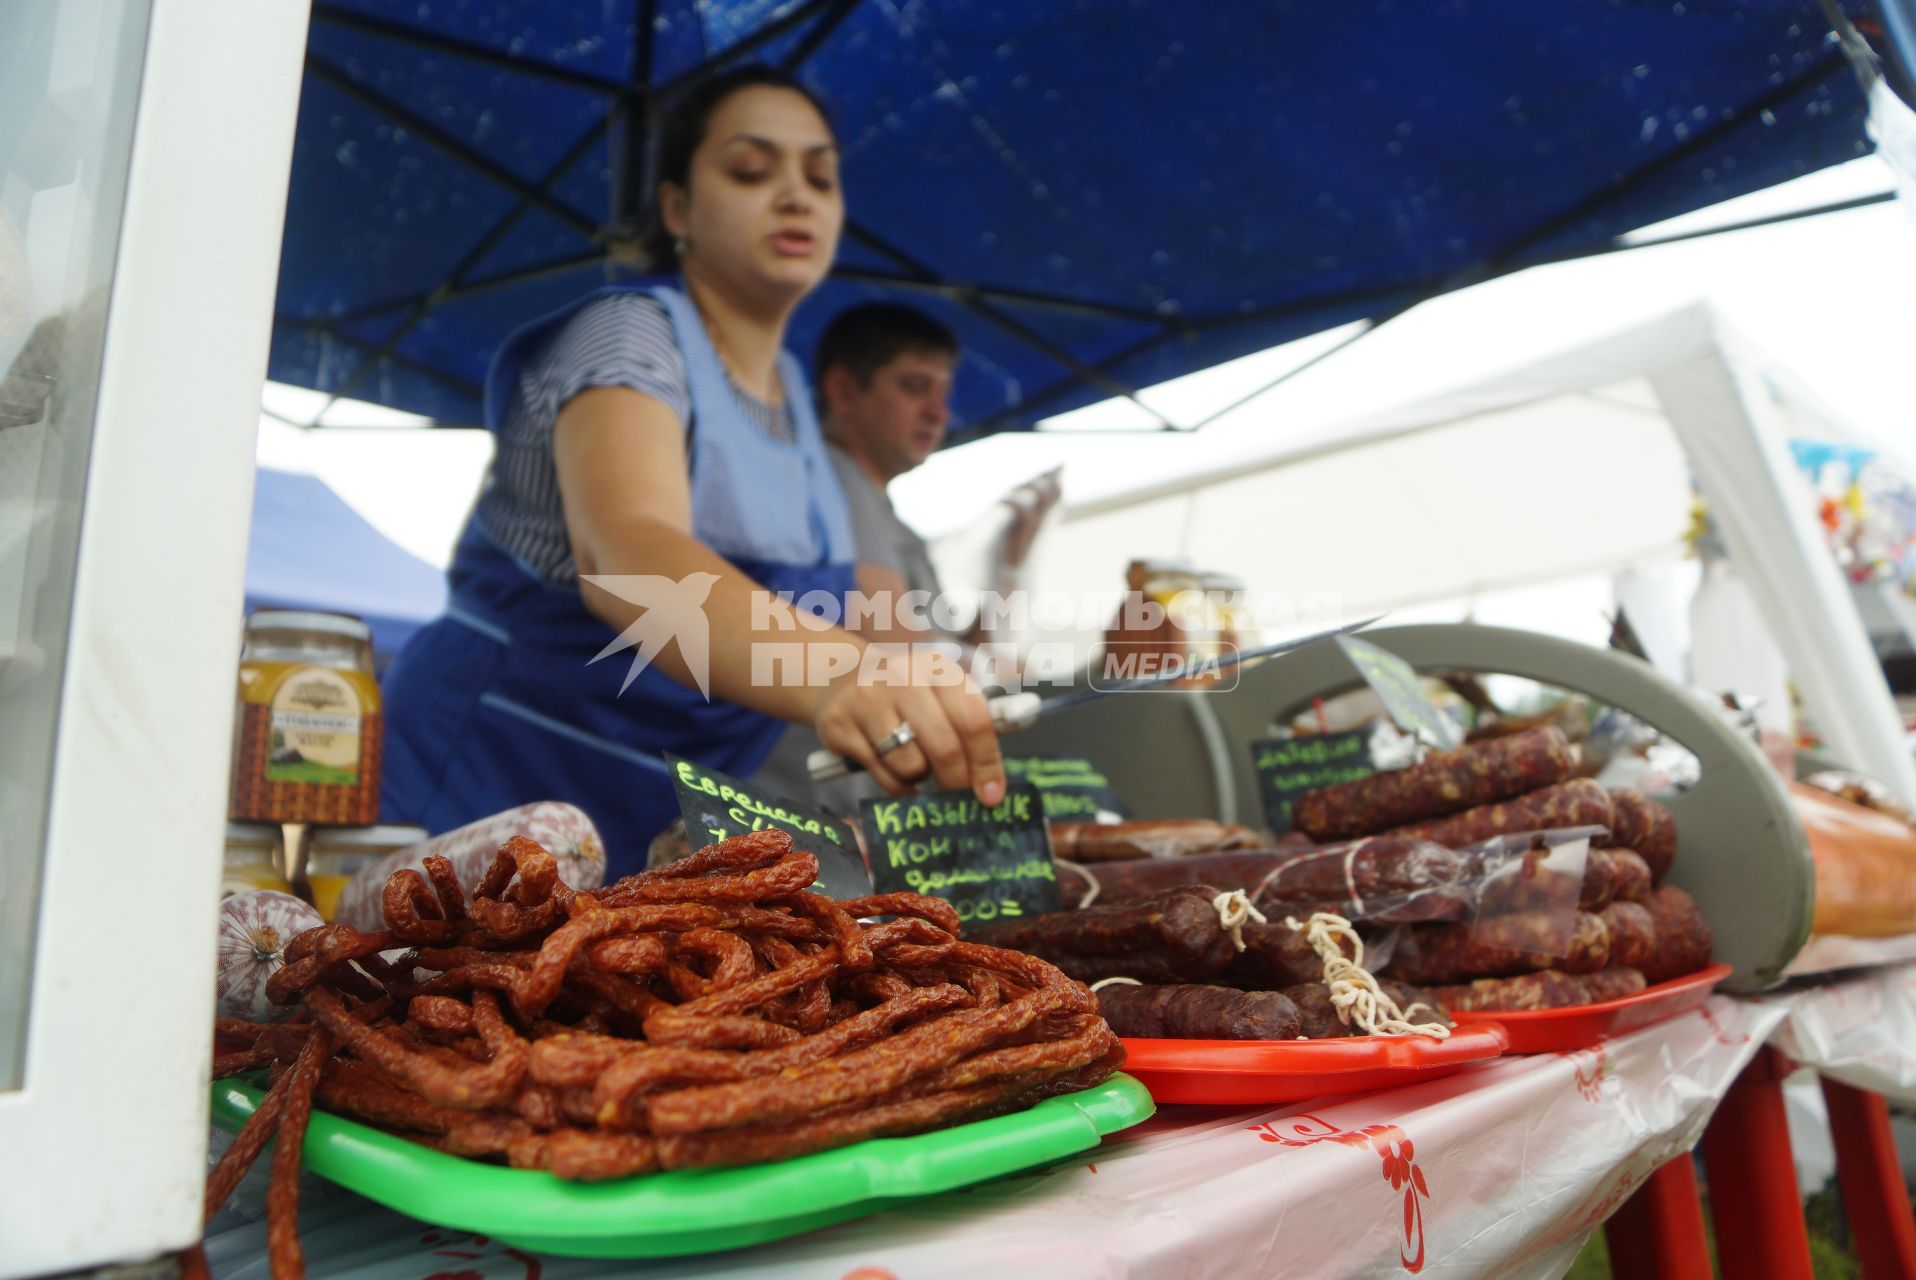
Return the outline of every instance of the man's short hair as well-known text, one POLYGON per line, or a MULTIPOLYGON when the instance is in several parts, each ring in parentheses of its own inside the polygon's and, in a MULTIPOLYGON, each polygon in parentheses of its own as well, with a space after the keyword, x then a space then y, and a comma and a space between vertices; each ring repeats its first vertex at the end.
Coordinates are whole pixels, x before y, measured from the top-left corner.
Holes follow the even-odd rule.
POLYGON ((892 302, 872 302, 847 308, 834 317, 819 341, 815 359, 815 383, 822 386, 824 373, 833 366, 847 368, 862 386, 868 384, 875 373, 905 352, 927 352, 956 358, 960 349, 956 336, 944 324, 916 308, 892 302))

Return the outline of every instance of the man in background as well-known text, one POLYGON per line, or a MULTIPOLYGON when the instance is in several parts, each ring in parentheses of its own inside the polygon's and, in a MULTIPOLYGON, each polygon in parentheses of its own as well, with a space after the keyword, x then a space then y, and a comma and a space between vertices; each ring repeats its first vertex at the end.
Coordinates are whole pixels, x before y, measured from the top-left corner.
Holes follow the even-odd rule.
MULTIPOLYGON (((939 595, 937 574, 924 539, 897 515, 887 491, 890 482, 923 463, 943 443, 950 420, 950 397, 960 350, 956 337, 936 319, 907 305, 884 302, 853 306, 835 317, 818 343, 814 382, 830 457, 848 501, 858 559, 857 588, 867 599, 887 598, 895 602, 911 591, 939 595)), ((1060 489, 1054 473, 1018 489, 1004 499, 1014 514, 1000 545, 994 590, 1011 589, 1046 512, 1056 503, 1060 489)), ((877 639, 911 639, 909 618, 880 617, 880 625, 862 630, 877 639)), ((966 635, 944 637, 983 644, 988 638, 976 622, 966 635)))
MULTIPOLYGON (((890 302, 853 306, 835 317, 819 342, 814 367, 814 387, 829 455, 847 500, 857 560, 856 589, 867 601, 880 600, 891 606, 846 623, 871 640, 898 642, 956 640, 973 646, 990 640, 979 620, 962 636, 924 628, 929 620, 899 608, 899 600, 911 591, 935 601, 941 589, 925 540, 898 516, 887 491, 890 482, 923 463, 944 441, 950 421, 950 398, 961 349, 954 334, 937 320, 914 308, 890 302)), ((1003 594, 1016 586, 1018 573, 1046 514, 1060 496, 1054 472, 1018 488, 1003 500, 1013 513, 998 548, 992 588, 1003 594)), ((753 779, 776 793, 798 798, 815 795, 804 760, 819 743, 807 727, 793 726, 781 738, 753 779)), ((850 812, 864 779, 835 784, 834 811, 850 812)), ((1016 672, 1015 657, 1007 656, 999 669, 1016 672)))

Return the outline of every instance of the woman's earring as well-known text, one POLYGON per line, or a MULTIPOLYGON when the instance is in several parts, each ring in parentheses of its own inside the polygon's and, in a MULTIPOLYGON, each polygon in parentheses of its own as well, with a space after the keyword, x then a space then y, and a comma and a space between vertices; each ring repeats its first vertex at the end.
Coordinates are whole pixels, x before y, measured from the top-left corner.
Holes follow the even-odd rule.
POLYGON ((687 241, 685 237, 681 235, 674 238, 673 244, 675 257, 682 259, 685 255, 687 245, 687 241))

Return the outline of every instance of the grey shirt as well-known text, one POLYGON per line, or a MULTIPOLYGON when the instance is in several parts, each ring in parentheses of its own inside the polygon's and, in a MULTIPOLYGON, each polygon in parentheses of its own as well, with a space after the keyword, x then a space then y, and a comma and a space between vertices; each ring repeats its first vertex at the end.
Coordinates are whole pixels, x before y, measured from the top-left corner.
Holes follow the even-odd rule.
POLYGON ((827 452, 845 496, 851 519, 853 539, 858 561, 891 568, 905 579, 908 590, 939 594, 939 583, 925 540, 899 518, 885 489, 874 481, 845 450, 828 441, 827 452))
MULTIPOLYGON (((905 579, 908 590, 929 592, 934 599, 941 588, 925 540, 899 518, 884 488, 876 484, 849 454, 828 441, 827 452, 847 501, 857 561, 889 567, 905 579)), ((825 804, 834 812, 856 812, 856 800, 883 794, 863 773, 830 785, 829 795, 812 783, 805 768, 806 755, 821 745, 811 725, 789 725, 752 779, 764 787, 791 798, 825 804)))

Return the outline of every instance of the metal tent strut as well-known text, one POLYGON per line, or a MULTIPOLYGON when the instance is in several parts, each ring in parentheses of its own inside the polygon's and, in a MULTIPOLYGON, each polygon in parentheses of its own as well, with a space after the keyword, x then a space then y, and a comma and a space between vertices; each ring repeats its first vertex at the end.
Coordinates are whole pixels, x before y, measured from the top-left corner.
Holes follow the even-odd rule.
MULTIPOLYGON (((600 264, 629 265, 629 248, 639 233, 653 177, 649 126, 659 103, 810 21, 807 32, 779 63, 790 71, 812 56, 856 8, 860 0, 810 0, 777 17, 661 85, 651 83, 657 0, 641 0, 635 16, 630 78, 618 81, 341 8, 328 0, 318 0, 312 13, 318 22, 561 83, 608 98, 606 118, 579 140, 537 181, 528 182, 389 95, 356 80, 343 68, 310 53, 306 65, 320 80, 521 198, 431 290, 366 307, 344 317, 277 318, 342 340, 367 353, 347 379, 333 389, 327 407, 366 382, 382 361, 396 361, 396 348, 437 307, 456 298, 600 264), (467 277, 527 211, 536 206, 606 247, 474 281, 467 277), (613 206, 606 226, 554 196, 549 187, 603 135, 615 139, 613 206), (409 312, 397 328, 378 343, 350 334, 343 326, 395 311, 409 312)), ((1040 352, 1081 381, 1138 403, 1135 389, 1094 367, 1000 308, 1000 304, 1066 312, 1150 326, 1162 336, 1188 335, 1192 328, 1180 318, 1103 302, 950 279, 866 229, 850 223, 846 232, 900 266, 897 274, 862 268, 837 268, 838 278, 936 294, 972 311, 1024 345, 1040 352)), ((457 390, 472 384, 422 361, 401 364, 457 390)))
MULTIPOLYGON (((1557 255, 1525 256, 1529 249, 1624 198, 1743 125, 1821 83, 1845 68, 1841 53, 1819 59, 1810 69, 1735 109, 1710 127, 1549 217, 1474 264, 1418 283, 1349 291, 1303 299, 1251 311, 1191 320, 1196 330, 1209 331, 1341 308, 1391 303, 1367 318, 1370 327, 1346 341, 1353 341, 1425 301, 1458 288, 1491 280, 1530 267, 1635 248, 1620 236, 1601 248, 1557 255)), ((963 438, 972 440, 1007 429, 1028 429, 1031 423, 1014 420, 1079 388, 1084 380, 1072 377, 1047 386, 987 420, 963 438)), ((1107 374, 1159 345, 1165 337, 1153 336, 1128 345, 1091 366, 1107 374)))
MULTIPOLYGON (((602 264, 627 267, 654 178, 649 126, 663 101, 801 27, 806 31, 779 62, 789 71, 809 60, 856 8, 860 0, 806 0, 667 81, 652 84, 657 0, 637 0, 629 76, 616 80, 342 8, 332 0, 315 0, 314 21, 563 84, 607 98, 606 118, 572 145, 539 180, 529 182, 388 95, 352 78, 343 68, 309 53, 307 67, 319 79, 519 197, 433 289, 362 308, 346 316, 275 319, 341 340, 366 354, 327 405, 362 385, 383 361, 419 373, 469 395, 471 380, 397 353, 398 346, 436 307, 459 298, 602 264), (486 277, 470 275, 528 210, 538 207, 590 238, 597 248, 486 277), (549 187, 606 135, 614 144, 614 191, 606 225, 554 196, 549 187), (355 336, 343 326, 399 311, 408 314, 381 342, 355 336)), ((1642 247, 1619 238, 1597 248, 1546 256, 1525 256, 1540 242, 1602 211, 1762 113, 1817 85, 1843 66, 1843 54, 1832 53, 1805 72, 1727 114, 1716 124, 1581 199, 1475 263, 1425 281, 1322 295, 1241 313, 1189 318, 1092 300, 952 279, 866 228, 848 221, 846 234, 897 264, 897 272, 845 266, 833 271, 837 278, 936 295, 965 308, 1067 371, 1067 376, 999 412, 962 438, 1029 426, 1031 413, 1083 386, 1093 386, 1138 405, 1164 430, 1180 430, 1146 405, 1116 370, 1172 339, 1313 313, 1368 311, 1366 328, 1243 399, 1258 396, 1431 297, 1532 266, 1642 247), (1093 316, 1147 327, 1152 331, 1099 360, 1081 358, 1006 311, 1003 306, 1093 316)), ((1879 196, 1652 242, 1666 243, 1875 202, 1879 196)), ((1916 32, 1907 0, 1882 0, 1911 31, 1916 32)), ((1242 399, 1192 426, 1200 427, 1242 403, 1242 399)))

